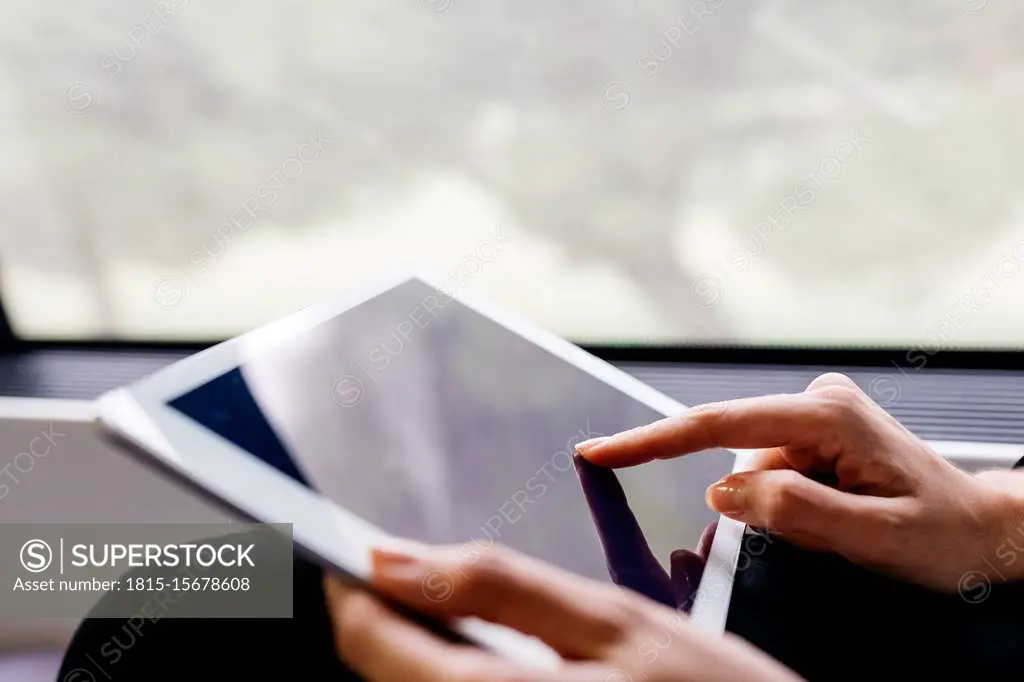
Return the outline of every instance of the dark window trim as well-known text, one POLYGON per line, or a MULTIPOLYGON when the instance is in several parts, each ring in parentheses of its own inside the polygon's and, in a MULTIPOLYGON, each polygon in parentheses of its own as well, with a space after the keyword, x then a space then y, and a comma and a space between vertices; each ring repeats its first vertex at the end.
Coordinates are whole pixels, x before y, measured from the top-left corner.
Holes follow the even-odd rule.
MULTIPOLYGON (((846 367, 900 367, 909 368, 998 370, 1024 368, 1024 352, 1013 350, 925 350, 917 348, 841 348, 740 346, 720 347, 687 345, 669 346, 583 344, 584 349, 609 362, 726 364, 735 365, 825 366, 846 367)), ((134 341, 107 339, 87 340, 25 340, 9 336, 2 349, 3 354, 50 350, 106 352, 171 352, 192 353, 214 345, 217 341, 134 341)))
MULTIPOLYGON (((966 349, 937 350, 933 347, 885 348, 770 346, 717 346, 695 345, 657 346, 648 345, 583 344, 584 349, 609 362, 694 363, 757 365, 868 367, 886 366, 943 369, 978 369, 987 370, 1016 369, 1024 367, 1022 350, 988 350, 966 349)), ((46 350, 109 352, 173 352, 192 353, 215 344, 219 340, 173 341, 135 341, 111 339, 76 340, 34 340, 18 338, 10 324, 0 295, 0 355, 46 350)))
POLYGON ((601 345, 584 348, 607 361, 616 362, 689 363, 705 363, 743 365, 760 365, 860 367, 889 367, 906 368, 1003 370, 1024 368, 1024 354, 1019 350, 940 349, 915 347, 864 348, 860 347, 730 346, 711 347, 705 346, 615 346, 601 345))
POLYGON ((6 353, 15 346, 18 342, 16 335, 10 325, 3 302, 3 298, 0 294, 0 353, 6 353))

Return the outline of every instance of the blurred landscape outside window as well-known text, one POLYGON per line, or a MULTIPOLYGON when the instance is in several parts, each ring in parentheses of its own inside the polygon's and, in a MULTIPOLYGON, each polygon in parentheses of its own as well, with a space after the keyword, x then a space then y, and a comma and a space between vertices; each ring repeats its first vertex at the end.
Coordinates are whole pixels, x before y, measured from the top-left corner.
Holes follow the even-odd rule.
POLYGON ((214 339, 250 329, 395 267, 416 263, 557 333, 585 342, 1016 347, 1024 342, 1024 7, 1005 0, 687 2, 387 0, 372 3, 292 1, 84 0, 73 4, 4 2, 0 7, 0 267, 3 301, 17 333, 30 338, 214 339))

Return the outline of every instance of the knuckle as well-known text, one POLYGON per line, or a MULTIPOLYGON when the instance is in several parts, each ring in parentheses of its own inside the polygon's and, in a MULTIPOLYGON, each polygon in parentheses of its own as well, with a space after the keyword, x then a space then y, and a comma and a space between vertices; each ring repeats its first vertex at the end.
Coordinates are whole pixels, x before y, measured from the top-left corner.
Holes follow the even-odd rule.
POLYGON ((802 475, 795 471, 785 470, 776 472, 771 478, 772 484, 766 487, 763 497, 763 521, 767 529, 774 530, 785 528, 792 528, 799 519, 804 502, 804 498, 801 491, 802 475))
POLYGON ((851 378, 844 374, 836 372, 828 372, 818 376, 808 384, 808 390, 822 389, 828 387, 838 387, 857 388, 856 384, 851 378))
POLYGON ((863 404, 864 394, 855 386, 831 385, 813 390, 813 394, 821 401, 823 416, 830 421, 845 421, 859 414, 863 404))
POLYGON ((652 603, 620 588, 614 588, 614 593, 594 605, 598 616, 597 620, 605 625, 607 629, 605 636, 605 641, 615 641, 620 640, 627 636, 643 631, 652 621, 652 603))
POLYGON ((652 611, 663 608, 657 604, 624 587, 600 584, 594 586, 593 598, 587 601, 584 608, 588 625, 588 637, 596 644, 604 646, 613 646, 627 641, 648 629, 654 618, 652 611))
POLYGON ((863 394, 857 386, 845 386, 836 385, 826 387, 820 390, 820 395, 830 402, 842 407, 849 407, 859 404, 863 394))
POLYGON ((720 402, 716 402, 699 405, 693 408, 695 415, 699 418, 710 422, 717 421, 728 414, 730 408, 730 404, 727 400, 720 402))
POLYGON ((704 440, 712 443, 717 437, 717 433, 721 424, 727 420, 731 407, 730 403, 726 401, 699 405, 693 408, 688 415, 684 414, 683 418, 692 420, 698 427, 704 440))
POLYGON ((474 559, 465 559, 459 569, 470 587, 479 588, 484 588, 506 582, 512 573, 513 559, 512 552, 503 546, 495 544, 474 559))
POLYGON ((900 544, 911 535, 919 525, 922 519, 928 516, 923 504, 919 500, 905 500, 901 506, 886 506, 872 512, 868 520, 871 525, 879 529, 879 535, 900 544))
POLYGON ((856 551, 850 551, 854 558, 860 558, 866 562, 877 561, 881 556, 883 564, 888 558, 906 555, 906 548, 915 543, 921 508, 915 500, 908 504, 897 507, 889 507, 874 509, 862 514, 859 519, 856 547, 863 553, 864 557, 856 557, 856 551))
POLYGON ((337 623, 338 629, 348 635, 360 633, 371 620, 376 610, 376 604, 371 596, 362 592, 358 592, 346 597, 345 601, 337 611, 337 623))
POLYGON ((494 670, 494 666, 486 664, 482 661, 475 658, 463 661, 455 666, 454 670, 449 671, 447 678, 452 682, 513 682, 516 678, 510 676, 507 671, 494 670))
POLYGON ((378 612, 376 603, 370 595, 363 593, 357 593, 346 598, 345 602, 336 612, 335 624, 337 648, 342 657, 351 660, 357 657, 370 643, 378 612))
POLYGON ((471 672, 472 677, 466 678, 466 682, 538 682, 539 678, 531 671, 504 669, 496 671, 492 669, 485 670, 479 669, 471 672))

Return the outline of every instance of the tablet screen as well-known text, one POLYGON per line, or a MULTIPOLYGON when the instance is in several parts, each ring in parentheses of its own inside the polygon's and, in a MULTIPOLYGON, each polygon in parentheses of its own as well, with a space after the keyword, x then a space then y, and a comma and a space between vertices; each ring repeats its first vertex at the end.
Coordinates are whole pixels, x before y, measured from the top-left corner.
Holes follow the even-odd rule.
POLYGON ((609 564, 595 522, 620 527, 628 544, 634 517, 658 562, 667 569, 674 549, 694 549, 703 531, 718 517, 704 505, 704 489, 732 469, 733 455, 719 450, 617 472, 633 517, 616 504, 614 490, 586 496, 572 459, 573 446, 588 438, 611 434, 662 418, 657 411, 419 280, 410 280, 267 350, 248 362, 172 400, 172 408, 387 532, 429 543, 453 543, 484 547, 499 542, 588 577, 609 580, 609 564), (610 507, 601 511, 600 495, 611 495, 610 507))

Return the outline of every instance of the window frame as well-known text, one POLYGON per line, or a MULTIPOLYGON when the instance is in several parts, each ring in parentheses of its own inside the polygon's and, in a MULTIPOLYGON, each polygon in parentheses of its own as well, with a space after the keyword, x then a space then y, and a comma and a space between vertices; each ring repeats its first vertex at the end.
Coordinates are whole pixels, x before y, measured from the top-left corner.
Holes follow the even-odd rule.
MULTIPOLYGON (((665 364, 677 363, 841 367, 877 367, 916 368, 912 361, 913 354, 923 352, 921 348, 840 346, 836 347, 724 345, 690 344, 655 345, 641 344, 581 344, 583 349, 606 361, 665 364)), ((185 341, 170 341, 155 339, 141 341, 110 338, 96 338, 73 340, 30 339, 20 337, 11 325, 0 292, 0 356, 43 350, 81 350, 114 352, 163 351, 197 352, 225 339, 200 339, 185 341)), ((1004 370, 1021 368, 1024 350, 953 348, 940 350, 928 356, 928 368, 954 370, 1004 370)))

